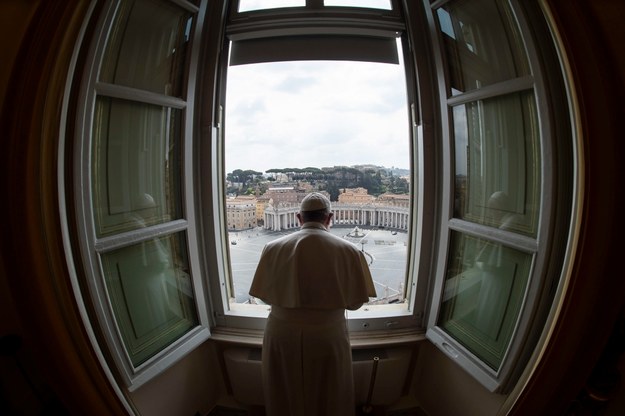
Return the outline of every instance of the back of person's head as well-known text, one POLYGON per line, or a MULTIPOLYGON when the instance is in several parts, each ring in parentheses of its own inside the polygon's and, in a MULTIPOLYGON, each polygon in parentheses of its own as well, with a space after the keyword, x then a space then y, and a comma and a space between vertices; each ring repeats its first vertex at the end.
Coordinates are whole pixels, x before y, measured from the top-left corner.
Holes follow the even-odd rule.
POLYGON ((305 196, 300 205, 300 214, 303 222, 315 221, 316 222, 323 222, 330 213, 331 205, 329 199, 320 193, 312 192, 305 196))

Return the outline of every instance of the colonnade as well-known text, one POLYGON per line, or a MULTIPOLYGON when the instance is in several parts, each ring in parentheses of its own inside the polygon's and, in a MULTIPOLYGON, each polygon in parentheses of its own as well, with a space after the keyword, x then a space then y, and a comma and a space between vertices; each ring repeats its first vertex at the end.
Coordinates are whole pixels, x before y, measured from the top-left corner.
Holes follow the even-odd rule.
MULTIPOLYGON (((359 204, 342 204, 335 201, 332 205, 332 210, 334 214, 334 225, 341 225, 380 226, 400 230, 407 231, 409 227, 410 215, 409 208, 405 207, 379 205, 375 204, 357 205, 359 204)), ((299 208, 296 204, 291 206, 267 207, 264 213, 264 228, 274 231, 288 230, 299 226, 296 216, 299 208)))
POLYGON ((296 215, 299 211, 299 206, 295 204, 291 206, 281 206, 277 207, 273 206, 269 206, 265 209, 263 217, 264 219, 264 228, 274 231, 287 230, 300 227, 296 215))
POLYGON ((409 226, 409 209, 404 207, 377 205, 369 205, 343 204, 335 203, 331 205, 334 213, 334 224, 340 225, 382 226, 395 229, 407 231, 409 226))

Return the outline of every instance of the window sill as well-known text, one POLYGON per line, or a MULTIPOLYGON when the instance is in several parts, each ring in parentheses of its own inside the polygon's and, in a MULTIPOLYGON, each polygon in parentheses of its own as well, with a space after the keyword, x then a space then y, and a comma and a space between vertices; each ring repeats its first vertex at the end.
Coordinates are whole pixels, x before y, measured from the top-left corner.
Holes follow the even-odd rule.
MULTIPOLYGON (((350 332, 350 341, 352 348, 390 347, 422 342, 426 339, 425 334, 422 330, 407 328, 402 329, 371 331, 364 331, 350 332)), ((220 327, 211 328, 211 340, 221 343, 252 347, 262 347, 263 335, 263 330, 220 327)))

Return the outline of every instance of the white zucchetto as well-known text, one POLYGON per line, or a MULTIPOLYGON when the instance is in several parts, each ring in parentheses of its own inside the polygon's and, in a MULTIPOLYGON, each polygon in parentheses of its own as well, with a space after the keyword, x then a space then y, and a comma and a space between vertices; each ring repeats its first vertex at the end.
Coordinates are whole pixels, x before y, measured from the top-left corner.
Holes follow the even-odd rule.
POLYGON ((316 192, 312 192, 304 197, 301 203, 300 207, 300 211, 314 211, 319 210, 326 209, 330 210, 331 206, 329 199, 322 194, 316 192))

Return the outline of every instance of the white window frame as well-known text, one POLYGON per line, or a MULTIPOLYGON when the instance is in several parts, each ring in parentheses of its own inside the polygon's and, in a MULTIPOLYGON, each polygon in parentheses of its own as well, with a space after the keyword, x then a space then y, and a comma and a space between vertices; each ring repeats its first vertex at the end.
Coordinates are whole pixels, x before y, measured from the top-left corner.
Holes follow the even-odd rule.
MULTIPOLYGON (((565 180, 573 183, 572 193, 576 193, 575 167, 556 173, 554 165, 563 164, 555 149, 557 141, 562 155, 562 147, 570 146, 573 152, 577 152, 568 124, 570 119, 554 119, 554 105, 563 105, 548 95, 548 82, 558 83, 562 74, 546 74, 545 65, 538 64, 542 59, 524 9, 518 0, 508 0, 518 24, 528 58, 531 75, 512 79, 446 98, 450 83, 444 61, 442 39, 437 25, 430 25, 431 37, 436 52, 435 61, 440 99, 443 176, 441 187, 443 195, 440 214, 438 256, 435 272, 436 276, 428 319, 426 337, 452 360, 457 363, 490 391, 504 393, 512 387, 527 361, 543 328, 541 324, 546 318, 547 310, 553 301, 554 289, 563 279, 565 251, 570 251, 572 242, 571 231, 554 231, 554 224, 558 222, 569 225, 574 211, 574 202, 571 193, 565 192, 559 186, 565 180), (541 198, 538 230, 535 239, 477 224, 454 217, 453 209, 454 179, 450 176, 453 171, 453 126, 451 112, 452 106, 529 90, 534 93, 540 134, 539 143, 541 154, 541 198), (437 324, 445 282, 448 250, 452 231, 459 232, 497 242, 533 256, 527 287, 512 337, 499 368, 494 370, 437 324), (556 263, 561 269, 554 270, 556 263)), ((454 0, 443 0, 431 2, 424 0, 423 4, 430 22, 435 22, 436 9, 454 0)), ((532 24, 537 27, 540 22, 536 21, 532 24)), ((559 87, 564 90, 564 83, 559 87)))
MULTIPOLYGON (((226 26, 221 53, 218 105, 210 138, 211 148, 202 150, 201 160, 212 160, 212 169, 201 176, 205 178, 211 177, 211 190, 206 189, 203 193, 212 197, 203 201, 210 209, 200 208, 214 219, 205 230, 205 235, 214 236, 216 243, 211 257, 219 263, 211 274, 219 276, 219 282, 211 279, 212 306, 217 328, 262 329, 268 314, 268 307, 259 305, 229 305, 227 287, 231 281, 227 237, 224 184, 226 172, 224 168, 222 116, 223 112, 228 61, 228 46, 230 41, 234 41, 327 33, 337 36, 373 36, 391 39, 404 36, 404 55, 407 51, 407 41, 406 28, 401 18, 399 2, 393 1, 393 10, 361 9, 338 7, 319 8, 309 4, 307 7, 284 10, 273 9, 241 13, 236 12, 237 1, 233 1, 230 7, 229 22, 226 26), (386 15, 386 20, 379 18, 386 15)), ((383 305, 369 305, 358 310, 347 312, 349 330, 355 332, 384 332, 390 335, 397 329, 410 330, 416 334, 423 334, 425 330, 423 320, 425 305, 425 297, 419 295, 425 292, 428 282, 424 279, 409 278, 406 290, 407 303, 383 305)), ((424 234, 414 231, 423 229, 422 216, 414 214, 424 206, 423 195, 416 192, 423 175, 416 169, 412 169, 412 179, 409 236, 408 258, 406 276, 419 276, 415 272, 419 267, 420 253, 424 234)), ((412 61, 404 62, 406 69, 408 100, 406 110, 412 118, 416 116, 415 92, 409 88, 417 84, 412 67, 412 61)), ((408 127, 410 139, 411 163, 416 167, 415 161, 420 155, 418 135, 420 131, 417 121, 413 119, 408 127)))
MULTIPOLYGON (((111 26, 121 2, 117 0, 105 4, 98 20, 94 38, 90 46, 83 74, 84 80, 79 93, 79 101, 85 104, 77 111, 76 128, 77 135, 74 146, 74 180, 76 221, 80 231, 77 236, 85 270, 87 291, 105 342, 123 383, 132 391, 136 389, 171 366, 210 337, 210 323, 197 247, 197 229, 193 187, 192 162, 193 154, 192 150, 196 83, 195 71, 190 71, 185 92, 186 99, 182 99, 123 86, 99 82, 98 75, 111 26), (95 103, 98 96, 123 99, 135 102, 152 104, 182 110, 184 120, 184 133, 182 139, 182 179, 183 210, 181 219, 142 229, 108 237, 95 237, 94 212, 91 189, 91 148, 95 103), (196 308, 199 324, 172 343, 144 362, 135 366, 125 348, 109 298, 99 254, 115 248, 120 248, 143 240, 148 236, 173 235, 181 231, 185 232, 196 308)), ((194 17, 194 28, 191 35, 190 68, 196 67, 199 56, 200 39, 206 7, 205 2, 201 8, 183 0, 164 0, 192 13, 194 17)))

